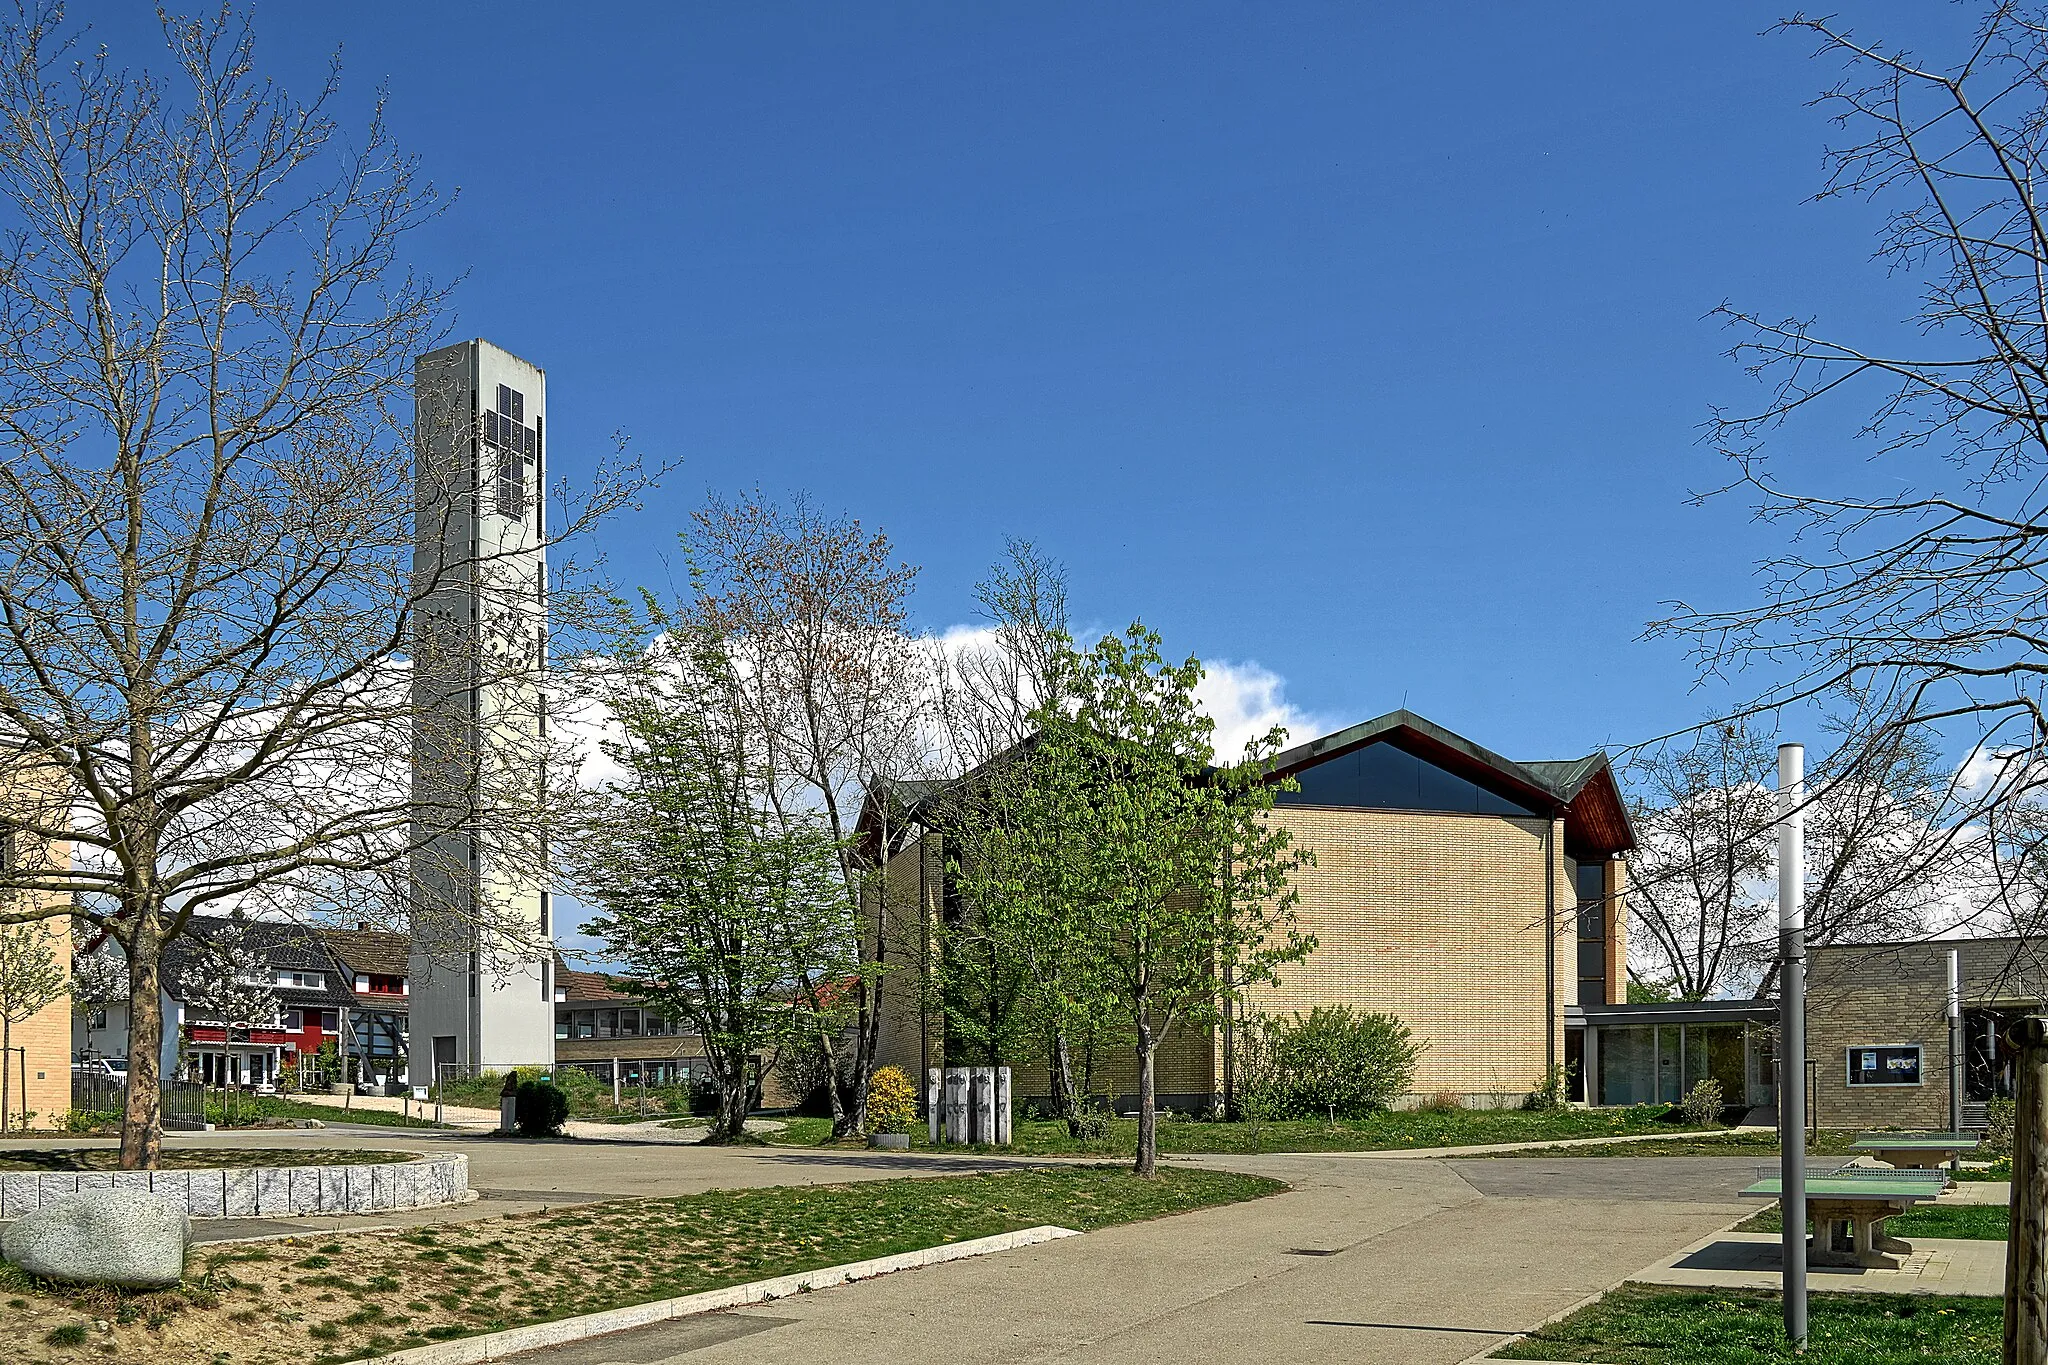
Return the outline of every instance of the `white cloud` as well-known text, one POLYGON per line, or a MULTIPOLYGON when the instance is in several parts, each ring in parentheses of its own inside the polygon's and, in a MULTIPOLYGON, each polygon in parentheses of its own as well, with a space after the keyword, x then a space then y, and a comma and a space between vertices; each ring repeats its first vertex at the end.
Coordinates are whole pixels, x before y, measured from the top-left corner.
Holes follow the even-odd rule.
POLYGON ((1230 760, 1241 756, 1248 742, 1267 733, 1275 724, 1286 727, 1290 746, 1308 741, 1332 728, 1322 719, 1285 699, 1285 678, 1254 661, 1236 662, 1220 659, 1204 660, 1205 675, 1196 690, 1198 701, 1215 723, 1214 750, 1220 759, 1230 760))

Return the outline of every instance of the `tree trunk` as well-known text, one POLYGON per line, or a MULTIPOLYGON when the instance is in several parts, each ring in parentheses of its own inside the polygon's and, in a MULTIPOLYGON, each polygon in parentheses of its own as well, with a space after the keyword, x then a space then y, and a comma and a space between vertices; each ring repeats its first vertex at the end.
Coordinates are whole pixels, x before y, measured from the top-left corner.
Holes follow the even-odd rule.
MULTIPOLYGON (((11 1096, 9 1082, 12 1059, 11 1036, 11 1017, 0 1013, 0 1135, 11 1131, 11 1096)), ((24 1092, 22 1108, 26 1109, 26 1101, 24 1092)), ((28 1125, 24 1121, 24 1130, 28 1125)))
MULTIPOLYGON (((869 1085, 874 1068, 881 1018, 881 984, 878 978, 872 982, 862 979, 862 1003, 858 1018, 856 1045, 851 1072, 845 1079, 843 1101, 835 1105, 833 1138, 865 1138, 867 1131, 867 1102, 869 1085)), ((835 1088, 839 1082, 835 1067, 835 1088)))
POLYGON ((1137 1048, 1139 1083, 1139 1105, 1137 1145, 1134 1174, 1148 1178, 1156 1175, 1156 1086, 1155 1059, 1156 1045, 1148 1014, 1141 1005, 1137 1018, 1137 1048))
POLYGON ((736 1057, 729 1055, 721 1056, 717 1062, 718 1089, 716 1113, 708 1141, 714 1143, 728 1143, 743 1135, 751 1094, 746 1054, 742 1053, 736 1057))
POLYGON ((818 1036, 827 1067, 826 1090, 829 1112, 833 1122, 832 1132, 835 1137, 841 1133, 845 1119, 845 1108, 840 1076, 839 1057, 828 1033, 821 1031, 818 1036))
POLYGON ((125 1170, 155 1169, 161 1162, 162 1124, 159 1061, 164 1024, 159 994, 160 942, 155 914, 147 909, 140 911, 128 949, 130 960, 130 1023, 129 1064, 122 1121, 121 1168, 125 1170))
POLYGON ((1071 1137, 1079 1140, 1079 1110, 1074 1093, 1072 1071, 1065 1028, 1063 1024, 1054 1028, 1049 1053, 1049 1086, 1054 1115, 1068 1123, 1071 1137))

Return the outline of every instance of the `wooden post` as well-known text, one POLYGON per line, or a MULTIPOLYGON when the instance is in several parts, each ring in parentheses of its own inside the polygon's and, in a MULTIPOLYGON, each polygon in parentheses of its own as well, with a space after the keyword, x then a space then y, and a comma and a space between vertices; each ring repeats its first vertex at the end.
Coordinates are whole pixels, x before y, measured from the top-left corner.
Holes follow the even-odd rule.
POLYGON ((2032 1016, 2020 1020, 2013 1030, 2018 1047, 2018 1089, 2014 1119, 2010 1216, 2005 1294, 2003 1365, 2048 1365, 2048 1260, 2043 1257, 2048 1246, 2048 1190, 2042 1186, 2044 1159, 2048 1159, 2048 1083, 2048 1017, 2032 1016))

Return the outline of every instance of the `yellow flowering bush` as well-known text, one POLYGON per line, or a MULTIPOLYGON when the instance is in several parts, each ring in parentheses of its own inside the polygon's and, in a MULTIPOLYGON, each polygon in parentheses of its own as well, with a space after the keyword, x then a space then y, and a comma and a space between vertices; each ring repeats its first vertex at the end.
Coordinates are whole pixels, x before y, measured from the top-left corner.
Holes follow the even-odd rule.
POLYGON ((882 1133, 907 1133, 916 1119, 916 1093, 910 1080, 901 1069, 894 1066, 882 1066, 872 1074, 869 1085, 867 1109, 869 1129, 882 1133))

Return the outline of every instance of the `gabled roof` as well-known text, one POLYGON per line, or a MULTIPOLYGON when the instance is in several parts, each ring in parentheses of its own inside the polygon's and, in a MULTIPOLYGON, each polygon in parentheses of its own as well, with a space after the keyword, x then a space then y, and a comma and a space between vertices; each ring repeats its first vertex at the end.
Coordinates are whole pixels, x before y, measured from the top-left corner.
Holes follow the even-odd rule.
MULTIPOLYGON (((1387 742, 1504 795, 1537 812, 1564 817, 1566 850, 1574 856, 1607 856, 1636 847, 1634 831, 1604 751, 1569 760, 1513 761, 1404 708, 1326 735, 1280 753, 1271 760, 1272 774, 1283 777, 1378 742, 1387 742)), ((872 817, 878 802, 888 802, 891 823, 899 825, 928 818, 946 792, 975 778, 982 770, 1011 756, 1007 753, 953 781, 919 781, 879 778, 870 783, 861 818, 864 832, 872 839, 877 831, 872 817)))
POLYGON ((1567 852, 1604 856, 1634 848, 1635 834, 1605 753, 1598 750, 1579 759, 1515 762, 1404 708, 1338 731, 1280 753, 1271 763, 1277 776, 1297 772, 1376 742, 1387 742, 1545 813, 1565 816, 1567 852))
POLYGON ((409 970, 410 935, 374 930, 364 927, 356 930, 323 929, 320 934, 336 958, 352 972, 404 977, 409 970))
POLYGON ((294 922, 253 918, 232 921, 229 917, 193 915, 180 935, 165 945, 162 974, 164 989, 176 1000, 188 999, 185 983, 186 973, 205 969, 201 956, 207 944, 231 923, 240 922, 245 946, 272 971, 321 972, 323 983, 321 987, 273 986, 272 994, 280 1004, 291 1007, 318 1006, 346 1007, 355 1004, 354 992, 343 978, 344 968, 329 950, 319 931, 294 922))

